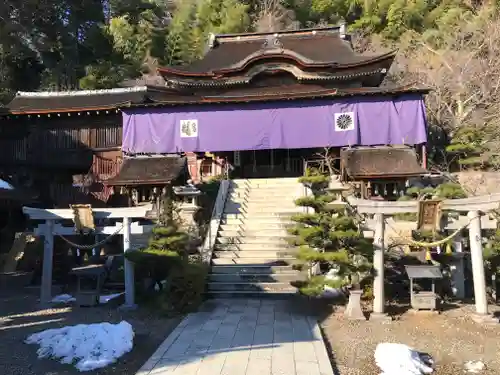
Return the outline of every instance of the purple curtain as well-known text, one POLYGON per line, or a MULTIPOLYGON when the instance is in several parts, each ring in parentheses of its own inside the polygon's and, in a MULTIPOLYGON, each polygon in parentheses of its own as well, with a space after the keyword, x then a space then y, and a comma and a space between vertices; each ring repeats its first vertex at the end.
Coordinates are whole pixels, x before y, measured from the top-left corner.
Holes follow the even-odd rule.
POLYGON ((344 98, 243 104, 233 104, 193 105, 128 109, 123 111, 123 151, 130 153, 163 153, 279 149, 285 149, 325 147, 388 145, 405 144, 412 145, 425 143, 427 139, 426 132, 426 114, 422 94, 405 94, 397 97, 383 96, 364 96, 344 98))

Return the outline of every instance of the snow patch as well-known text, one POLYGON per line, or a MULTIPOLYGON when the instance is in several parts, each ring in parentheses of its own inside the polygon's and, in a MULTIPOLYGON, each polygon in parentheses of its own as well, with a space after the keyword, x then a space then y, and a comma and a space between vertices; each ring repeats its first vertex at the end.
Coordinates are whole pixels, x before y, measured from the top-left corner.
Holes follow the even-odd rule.
POLYGON ((120 293, 119 293, 107 295, 101 295, 99 298, 99 304, 105 304, 113 299, 114 299, 124 294, 124 292, 120 293))
POLYGON ((480 361, 469 361, 465 363, 465 366, 466 372, 476 374, 481 373, 485 368, 486 367, 484 363, 480 361))
POLYGON ((433 361, 431 357, 421 353, 403 344, 391 343, 382 343, 377 345, 375 352, 375 362, 382 372, 380 375, 416 375, 431 374, 433 371, 433 361))
MULTIPOLYGON (((74 302, 77 300, 72 295, 66 294, 62 294, 54 297, 51 301, 53 303, 67 303, 74 302)), ((120 293, 119 293, 107 295, 103 295, 99 296, 99 304, 105 304, 114 299, 124 294, 124 292, 120 293)))
POLYGON ((11 184, 4 180, 0 179, 0 189, 10 190, 14 190, 14 188, 11 184))
POLYGON ((123 321, 118 324, 104 323, 70 326, 57 329, 49 329, 29 336, 25 341, 28 344, 37 344, 40 346, 37 352, 39 358, 57 358, 61 364, 74 364, 79 371, 89 371, 108 366, 126 353, 132 350, 134 333, 131 325, 127 321, 123 321))
POLYGON ((76 301, 76 299, 70 295, 68 294, 62 294, 54 297, 51 301, 53 303, 68 303, 76 301))

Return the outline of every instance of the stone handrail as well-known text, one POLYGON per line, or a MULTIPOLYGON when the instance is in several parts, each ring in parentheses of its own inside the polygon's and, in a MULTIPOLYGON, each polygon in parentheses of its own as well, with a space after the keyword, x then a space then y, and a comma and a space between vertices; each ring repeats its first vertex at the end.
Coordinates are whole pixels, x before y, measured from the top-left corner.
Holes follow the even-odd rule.
POLYGON ((230 184, 230 180, 222 180, 220 185, 212 213, 211 219, 208 230, 206 234, 205 239, 201 251, 202 259, 204 263, 209 264, 211 260, 213 250, 223 214, 229 191, 230 184))

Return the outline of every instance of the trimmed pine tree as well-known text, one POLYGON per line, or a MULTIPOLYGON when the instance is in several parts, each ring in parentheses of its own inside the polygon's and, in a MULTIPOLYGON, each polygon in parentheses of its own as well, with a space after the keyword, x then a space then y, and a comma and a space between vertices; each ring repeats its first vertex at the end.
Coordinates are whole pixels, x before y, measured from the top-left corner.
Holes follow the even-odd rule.
POLYGON ((311 189, 313 195, 300 198, 295 201, 296 205, 308 208, 310 212, 295 215, 291 218, 296 224, 288 231, 292 235, 291 244, 299 247, 297 258, 301 265, 307 267, 309 272, 307 281, 297 285, 303 294, 313 296, 322 295, 325 285, 335 288, 347 288, 361 289, 372 268, 373 248, 372 242, 364 237, 354 217, 349 213, 346 205, 336 203, 342 191, 334 191, 329 188, 330 176, 322 174, 315 170, 307 170, 305 176, 300 178, 300 182, 311 189), (335 274, 334 279, 325 277, 327 273, 335 274))
POLYGON ((156 284, 161 288, 163 280, 167 279, 172 268, 176 266, 179 267, 185 262, 187 262, 188 256, 186 249, 188 240, 188 235, 180 229, 178 224, 174 217, 174 209, 173 194, 170 188, 165 195, 163 201, 163 209, 160 216, 158 224, 152 231, 152 235, 149 240, 148 247, 139 251, 128 252, 126 255, 129 260, 136 263, 138 274, 145 278, 151 278, 153 288, 156 284))

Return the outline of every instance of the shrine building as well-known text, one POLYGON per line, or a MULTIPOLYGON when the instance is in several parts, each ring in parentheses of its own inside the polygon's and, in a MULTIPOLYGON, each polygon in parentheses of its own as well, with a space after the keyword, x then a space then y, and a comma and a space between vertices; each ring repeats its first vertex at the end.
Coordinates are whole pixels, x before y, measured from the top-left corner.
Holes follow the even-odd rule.
POLYGON ((122 109, 123 119, 122 151, 131 158, 137 155, 183 154, 187 156, 190 173, 194 180, 220 174, 228 167, 231 178, 247 178, 293 176, 302 175, 308 162, 318 158, 318 154, 328 148, 341 175, 346 179, 361 182, 366 196, 372 195, 370 182, 378 181, 382 190, 401 191, 405 179, 425 173, 425 148, 427 129, 424 96, 429 90, 423 88, 386 86, 383 82, 394 60, 396 52, 368 56, 356 53, 343 26, 271 33, 212 35, 203 59, 186 66, 166 67, 158 69, 165 81, 166 95, 154 103, 131 105, 122 109))

